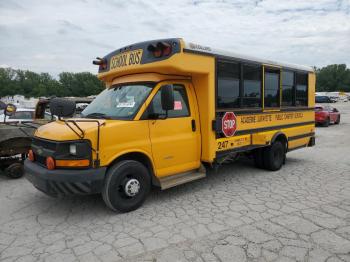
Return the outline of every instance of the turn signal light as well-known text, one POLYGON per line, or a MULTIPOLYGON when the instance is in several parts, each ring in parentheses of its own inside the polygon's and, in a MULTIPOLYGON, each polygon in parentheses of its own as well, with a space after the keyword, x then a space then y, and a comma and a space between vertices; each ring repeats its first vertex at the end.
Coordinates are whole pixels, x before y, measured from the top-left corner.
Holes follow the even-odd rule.
POLYGON ((55 169, 55 160, 51 157, 50 156, 46 158, 46 167, 50 170, 51 170, 55 169))
POLYGON ((90 165, 90 161, 87 159, 83 159, 79 160, 56 160, 56 166, 59 167, 88 167, 90 165))
POLYGON ((33 162, 35 161, 35 157, 33 151, 30 149, 28 153, 28 159, 33 162))
POLYGON ((172 47, 169 43, 165 42, 159 42, 156 44, 150 44, 148 47, 148 51, 152 52, 154 57, 158 58, 164 56, 168 56, 170 55, 172 51, 172 47))

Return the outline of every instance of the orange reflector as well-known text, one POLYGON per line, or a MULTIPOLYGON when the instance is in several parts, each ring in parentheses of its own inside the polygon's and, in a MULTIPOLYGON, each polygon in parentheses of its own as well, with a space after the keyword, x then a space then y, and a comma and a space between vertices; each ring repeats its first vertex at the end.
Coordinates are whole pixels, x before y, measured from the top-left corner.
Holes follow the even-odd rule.
POLYGON ((56 166, 63 167, 86 167, 90 165, 90 161, 87 159, 84 159, 80 160, 56 160, 56 166))
POLYGON ((35 159, 33 151, 30 149, 28 153, 28 159, 33 162, 34 160, 35 162, 35 159))
POLYGON ((51 170, 55 169, 55 160, 51 157, 47 157, 46 160, 46 165, 49 170, 51 170))

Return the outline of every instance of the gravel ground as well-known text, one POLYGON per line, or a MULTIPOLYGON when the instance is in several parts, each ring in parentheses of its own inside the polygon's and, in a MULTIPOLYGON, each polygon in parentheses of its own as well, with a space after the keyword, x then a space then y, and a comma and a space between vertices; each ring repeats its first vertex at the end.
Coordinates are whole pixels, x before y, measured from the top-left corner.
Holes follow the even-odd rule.
POLYGON ((286 165, 280 171, 272 172, 257 169, 251 164, 243 161, 224 166, 216 172, 211 171, 205 179, 164 191, 154 190, 142 208, 127 214, 114 213, 107 209, 100 196, 79 197, 60 199, 53 199, 36 190, 26 179, 12 180, 0 175, 0 261, 7 261, 144 261, 333 261, 350 261, 350 103, 334 104, 342 113, 341 124, 326 128, 318 127, 316 133, 316 146, 288 153, 286 165))

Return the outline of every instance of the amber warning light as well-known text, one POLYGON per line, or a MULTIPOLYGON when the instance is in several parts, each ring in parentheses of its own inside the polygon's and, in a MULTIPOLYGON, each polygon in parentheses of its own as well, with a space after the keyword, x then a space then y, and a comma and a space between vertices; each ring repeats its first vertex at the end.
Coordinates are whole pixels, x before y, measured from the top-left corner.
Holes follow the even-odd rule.
POLYGON ((156 44, 150 44, 148 47, 148 51, 152 52, 154 57, 158 58, 164 56, 168 56, 170 55, 172 51, 172 47, 169 43, 165 42, 159 42, 156 44))

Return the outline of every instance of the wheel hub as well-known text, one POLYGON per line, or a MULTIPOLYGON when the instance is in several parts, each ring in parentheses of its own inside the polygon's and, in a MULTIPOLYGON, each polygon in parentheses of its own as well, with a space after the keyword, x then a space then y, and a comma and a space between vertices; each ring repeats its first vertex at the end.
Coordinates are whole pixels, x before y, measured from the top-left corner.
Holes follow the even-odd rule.
POLYGON ((124 190, 126 195, 130 197, 132 197, 139 193, 140 188, 140 184, 138 180, 133 178, 133 179, 128 180, 125 185, 124 190))

